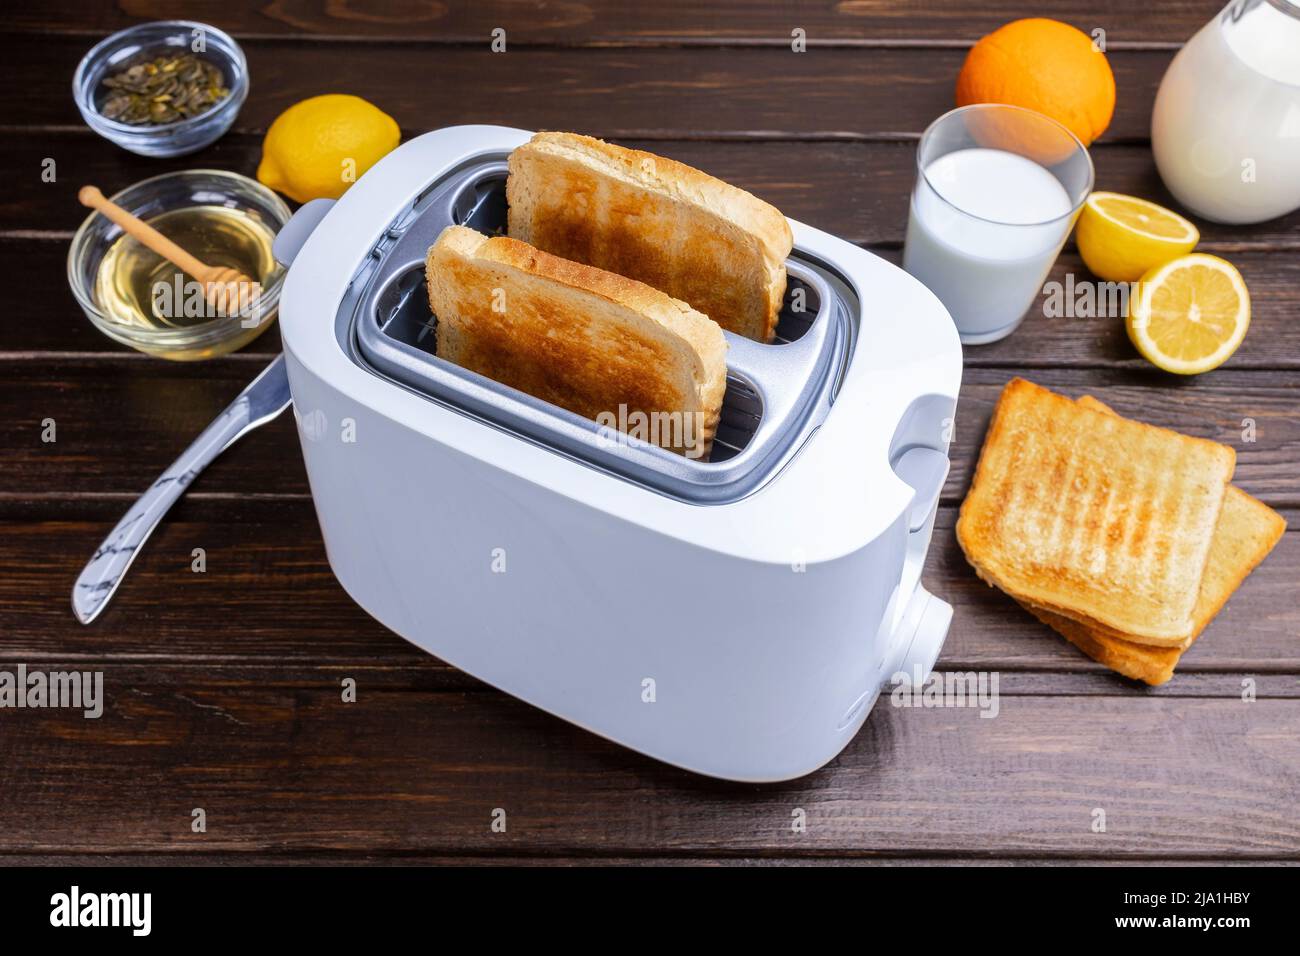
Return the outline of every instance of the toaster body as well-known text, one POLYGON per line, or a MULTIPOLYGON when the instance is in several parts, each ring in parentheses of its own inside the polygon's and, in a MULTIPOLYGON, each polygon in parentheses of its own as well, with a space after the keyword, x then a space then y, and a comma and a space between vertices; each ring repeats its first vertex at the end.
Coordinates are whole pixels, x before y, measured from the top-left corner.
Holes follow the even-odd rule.
POLYGON ((760 345, 729 335, 729 379, 718 443, 709 462, 694 462, 622 436, 449 365, 432 355, 437 325, 422 297, 423 249, 453 220, 490 232, 504 222, 504 157, 528 132, 480 126, 435 130, 400 147, 363 176, 336 204, 309 203, 281 234, 276 253, 291 263, 279 310, 302 451, 331 567, 346 591, 372 616, 419 647, 497 688, 609 739, 680 767, 722 778, 756 782, 798 778, 830 760, 851 740, 894 673, 930 672, 947 631, 952 609, 921 586, 920 576, 944 479, 962 362, 956 331, 939 301, 901 270, 843 241, 795 222, 790 287, 776 345, 760 345))

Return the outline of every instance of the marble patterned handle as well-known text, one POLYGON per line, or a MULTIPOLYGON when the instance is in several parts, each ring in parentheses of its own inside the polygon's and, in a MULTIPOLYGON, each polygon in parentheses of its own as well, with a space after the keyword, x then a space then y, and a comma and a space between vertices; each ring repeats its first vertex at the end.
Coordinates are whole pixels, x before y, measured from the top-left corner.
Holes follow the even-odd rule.
POLYGON ((135 558, 153 530, 198 474, 223 451, 249 431, 274 418, 291 403, 283 355, 279 356, 220 414, 134 504, 95 552, 74 585, 72 603, 77 618, 84 624, 90 624, 109 602, 135 558))

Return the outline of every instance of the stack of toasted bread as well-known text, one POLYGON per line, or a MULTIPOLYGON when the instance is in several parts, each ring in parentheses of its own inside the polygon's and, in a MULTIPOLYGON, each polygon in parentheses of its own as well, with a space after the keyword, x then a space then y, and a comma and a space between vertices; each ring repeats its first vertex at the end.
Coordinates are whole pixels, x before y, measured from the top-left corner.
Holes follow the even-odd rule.
POLYGON ((690 457, 707 457, 726 389, 725 329, 766 343, 773 338, 786 286, 785 260, 793 244, 788 222, 776 209, 741 190, 674 161, 571 133, 540 133, 510 154, 507 187, 509 236, 489 238, 461 226, 449 226, 429 250, 426 269, 431 309, 437 317, 436 355, 585 417, 630 421, 636 413, 690 415, 699 427, 664 432, 692 437, 691 448, 660 443, 690 457))
POLYGON ((1169 680, 1180 658, 1250 572, 1269 553, 1285 529, 1285 521, 1269 507, 1230 484, 1236 457, 1231 447, 1123 418, 1089 395, 1075 401, 1018 378, 1007 384, 994 413, 976 472, 957 524, 958 541, 981 579, 1000 588, 1090 657, 1123 675, 1155 686, 1169 680))

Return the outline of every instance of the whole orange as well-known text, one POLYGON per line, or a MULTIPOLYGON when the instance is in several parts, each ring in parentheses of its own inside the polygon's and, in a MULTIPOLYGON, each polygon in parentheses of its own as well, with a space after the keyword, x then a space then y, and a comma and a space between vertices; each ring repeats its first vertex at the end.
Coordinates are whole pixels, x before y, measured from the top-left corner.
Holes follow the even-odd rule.
POLYGON ((1014 20, 979 40, 968 54, 956 84, 956 102, 959 107, 979 103, 1000 103, 1028 108, 1051 117, 1070 129, 1086 147, 1103 132, 1111 121, 1115 103, 1115 81, 1105 55, 1095 47, 1090 37, 1068 24, 1044 18, 1014 20))

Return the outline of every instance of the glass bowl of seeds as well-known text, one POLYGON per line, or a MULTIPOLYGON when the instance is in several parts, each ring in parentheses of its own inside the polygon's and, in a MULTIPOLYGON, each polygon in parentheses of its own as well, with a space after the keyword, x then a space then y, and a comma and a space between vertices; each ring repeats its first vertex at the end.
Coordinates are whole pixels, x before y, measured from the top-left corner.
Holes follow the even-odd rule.
POLYGON ((129 151, 145 156, 172 157, 194 152, 216 141, 232 125, 249 90, 248 70, 243 52, 231 37, 215 27, 192 21, 172 20, 140 24, 111 35, 88 52, 77 67, 73 82, 74 98, 84 120, 96 132, 129 151))

